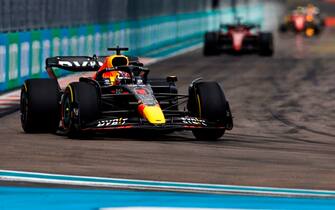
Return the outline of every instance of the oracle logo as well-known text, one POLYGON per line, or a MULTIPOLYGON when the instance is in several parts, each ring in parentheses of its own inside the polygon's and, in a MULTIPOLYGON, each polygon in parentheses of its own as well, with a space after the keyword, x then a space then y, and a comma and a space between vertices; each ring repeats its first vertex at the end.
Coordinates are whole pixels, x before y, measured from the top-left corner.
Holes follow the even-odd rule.
POLYGON ((104 63, 97 61, 85 61, 81 62, 77 61, 58 61, 58 65, 60 66, 67 67, 86 67, 91 66, 89 67, 102 66, 103 64, 104 63))

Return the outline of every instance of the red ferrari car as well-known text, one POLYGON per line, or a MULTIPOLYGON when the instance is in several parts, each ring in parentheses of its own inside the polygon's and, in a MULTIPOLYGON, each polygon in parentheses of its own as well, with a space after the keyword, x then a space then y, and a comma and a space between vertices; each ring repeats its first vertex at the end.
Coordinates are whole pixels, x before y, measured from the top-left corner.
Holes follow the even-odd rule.
POLYGON ((242 24, 238 20, 236 24, 221 24, 219 31, 208 32, 205 34, 204 47, 203 52, 205 56, 216 55, 222 53, 257 53, 262 56, 272 56, 274 51, 273 46, 273 37, 272 33, 262 32, 261 33, 259 25, 249 24, 242 24))

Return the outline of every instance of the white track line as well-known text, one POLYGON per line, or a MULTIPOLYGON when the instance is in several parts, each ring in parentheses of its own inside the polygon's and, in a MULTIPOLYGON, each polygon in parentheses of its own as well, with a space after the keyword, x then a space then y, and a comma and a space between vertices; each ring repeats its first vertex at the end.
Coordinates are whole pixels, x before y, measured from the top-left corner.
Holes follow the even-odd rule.
POLYGON ((197 183, 177 182, 157 181, 143 180, 112 178, 81 176, 54 174, 15 171, 7 170, 0 170, 0 180, 5 181, 41 183, 52 184, 70 185, 113 188, 130 189, 152 190, 173 191, 207 193, 225 193, 246 194, 269 195, 288 196, 311 197, 335 197, 335 191, 320 190, 297 189, 262 187, 244 186, 211 184, 197 183))
POLYGON ((53 184, 66 185, 78 186, 97 187, 101 187, 119 189, 142 190, 153 190, 164 191, 183 192, 206 193, 224 194, 231 193, 239 194, 262 195, 268 195, 287 196, 292 197, 296 196, 305 197, 331 197, 331 195, 326 195, 298 193, 280 192, 273 192, 258 190, 251 190, 217 189, 198 187, 181 187, 173 186, 175 187, 161 185, 163 186, 132 184, 108 183, 95 182, 85 181, 75 181, 65 180, 51 179, 53 180, 48 179, 32 178, 20 177, 4 176, 0 176, 0 181, 26 182, 33 183, 53 184))

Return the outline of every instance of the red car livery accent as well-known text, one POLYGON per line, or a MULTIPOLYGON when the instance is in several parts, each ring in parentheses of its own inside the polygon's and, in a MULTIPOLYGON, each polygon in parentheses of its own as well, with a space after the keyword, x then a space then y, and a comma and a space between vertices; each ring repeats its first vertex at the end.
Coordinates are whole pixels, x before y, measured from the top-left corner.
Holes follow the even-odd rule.
POLYGON ((204 45, 203 52, 205 56, 216 55, 222 53, 257 53, 263 56, 272 56, 274 51, 273 44, 273 37, 272 33, 264 32, 260 32, 260 26, 252 24, 243 24, 238 21, 234 24, 221 24, 219 31, 206 32, 204 39, 204 45))

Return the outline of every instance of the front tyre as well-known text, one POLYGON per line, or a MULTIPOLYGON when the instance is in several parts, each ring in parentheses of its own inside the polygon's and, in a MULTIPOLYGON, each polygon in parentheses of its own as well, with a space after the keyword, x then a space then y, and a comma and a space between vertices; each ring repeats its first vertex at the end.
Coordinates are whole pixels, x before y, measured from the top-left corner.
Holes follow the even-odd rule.
POLYGON ((273 36, 272 33, 260 33, 259 38, 259 55, 264 56, 272 56, 274 52, 273 36))
POLYGON ((81 129, 85 127, 89 123, 97 119, 100 115, 98 91, 94 86, 88 83, 84 82, 73 82, 66 87, 63 97, 62 102, 61 114, 62 118, 62 126, 66 134, 71 138, 76 138, 80 137, 82 133, 81 129))
POLYGON ((204 43, 203 52, 204 56, 220 55, 219 46, 219 33, 215 32, 207 32, 204 37, 204 43))
MULTIPOLYGON (((190 89, 188 107, 188 109, 192 115, 201 119, 205 119, 210 122, 214 122, 222 125, 227 122, 227 109, 229 109, 228 103, 224 95, 223 91, 217 82, 197 82, 190 89)), ((211 141, 216 140, 223 136, 225 132, 225 129, 208 129, 204 128, 202 129, 196 129, 192 130, 193 134, 197 139, 202 140, 207 140, 211 141)))
POLYGON ((288 27, 287 24, 283 23, 281 24, 280 24, 279 28, 279 32, 284 33, 288 31, 288 27))

